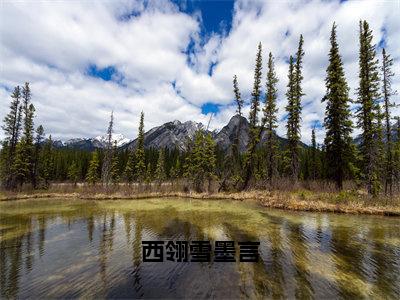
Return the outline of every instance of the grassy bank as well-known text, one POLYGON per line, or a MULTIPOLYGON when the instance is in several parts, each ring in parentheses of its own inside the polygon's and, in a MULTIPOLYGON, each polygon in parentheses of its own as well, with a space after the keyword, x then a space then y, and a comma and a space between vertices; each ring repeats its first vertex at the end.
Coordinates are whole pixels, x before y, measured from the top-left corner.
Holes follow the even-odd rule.
POLYGON ((400 196, 372 198, 361 191, 321 192, 311 191, 302 189, 294 191, 274 191, 256 190, 241 192, 198 193, 181 191, 172 191, 171 188, 158 191, 146 190, 145 188, 141 190, 125 188, 112 189, 93 188, 81 186, 82 187, 54 188, 48 190, 44 190, 13 192, 2 192, 0 195, 0 201, 7 201, 23 199, 42 198, 55 198, 99 200, 126 199, 137 199, 171 197, 201 199, 228 199, 242 201, 255 201, 265 207, 298 211, 325 212, 342 213, 383 215, 390 216, 400 216, 400 196))

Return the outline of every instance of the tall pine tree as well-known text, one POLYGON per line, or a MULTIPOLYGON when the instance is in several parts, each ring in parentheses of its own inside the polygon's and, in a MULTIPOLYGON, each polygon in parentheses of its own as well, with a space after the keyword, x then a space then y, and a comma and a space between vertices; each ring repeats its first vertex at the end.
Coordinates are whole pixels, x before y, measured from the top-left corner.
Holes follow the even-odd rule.
POLYGON ((287 86, 288 90, 286 94, 288 100, 288 104, 285 109, 288 113, 287 130, 288 146, 287 159, 289 166, 291 176, 294 181, 298 180, 300 168, 300 162, 299 157, 300 153, 300 127, 302 106, 301 105, 301 99, 304 94, 302 90, 301 83, 303 79, 302 72, 302 63, 304 54, 303 47, 304 40, 302 35, 300 35, 299 43, 295 63, 292 56, 290 57, 289 64, 289 72, 288 77, 289 81, 287 86))
POLYGON ((299 116, 301 113, 301 98, 305 95, 303 92, 301 84, 303 79, 302 71, 303 65, 304 50, 303 49, 304 40, 302 35, 300 35, 299 43, 298 48, 296 55, 296 61, 294 69, 295 84, 294 85, 296 104, 299 116))
POLYGON ((389 194, 392 195, 392 189, 394 172, 393 165, 393 142, 392 135, 391 118, 391 114, 390 110, 394 105, 394 103, 391 103, 391 96, 395 94, 395 90, 394 92, 391 85, 394 74, 392 70, 393 60, 388 53, 387 55, 384 47, 382 53, 382 80, 383 78, 382 90, 384 102, 384 113, 385 129, 386 137, 385 144, 386 142, 385 153, 385 194, 389 194))
POLYGON ((107 186, 110 182, 111 178, 110 177, 110 173, 111 165, 113 157, 113 140, 112 142, 113 126, 114 122, 113 111, 111 113, 109 125, 107 131, 107 138, 106 142, 105 153, 103 161, 102 170, 101 177, 102 175, 102 181, 103 185, 107 186))
POLYGON ((94 185, 99 179, 99 170, 100 164, 98 151, 94 151, 92 155, 92 159, 91 159, 86 177, 87 182, 90 184, 94 185))
POLYGON ((237 76, 235 75, 234 74, 233 83, 233 88, 235 97, 236 107, 237 107, 236 112, 238 116, 239 114, 239 121, 234 141, 232 145, 232 151, 234 159, 236 164, 238 163, 239 155, 239 144, 240 146, 239 136, 241 128, 241 124, 242 110, 244 103, 243 99, 242 99, 238 84, 237 76))
POLYGON ((79 177, 79 171, 77 163, 74 161, 69 167, 67 176, 69 180, 71 180, 74 184, 74 186, 77 186, 77 184, 79 177))
POLYGON ((135 154, 136 165, 135 166, 136 175, 139 182, 145 181, 146 175, 145 153, 144 142, 144 114, 145 113, 141 112, 138 137, 137 146, 135 154))
POLYGON ((396 120, 395 131, 396 129, 396 136, 397 140, 394 144, 393 156, 394 166, 393 171, 394 179, 400 187, 400 116, 396 116, 394 119, 396 120))
MULTIPOLYGON (((233 83, 233 89, 235 97, 236 107, 237 107, 236 112, 239 117, 238 122, 237 128, 235 134, 234 141, 232 144, 232 155, 233 159, 227 156, 227 161, 226 166, 232 166, 233 172, 233 177, 238 177, 241 172, 240 146, 240 138, 239 140, 242 124, 242 110, 244 102, 241 96, 240 90, 238 84, 237 76, 234 74, 233 83)), ((222 185, 225 184, 224 180, 222 185)))
POLYGON ((275 72, 273 53, 269 52, 268 66, 266 88, 266 95, 265 106, 263 111, 264 115, 263 120, 263 124, 265 124, 266 138, 267 167, 267 176, 270 182, 271 182, 277 171, 277 153, 278 145, 276 137, 275 131, 277 127, 277 114, 278 110, 276 106, 277 96, 277 86, 278 79, 275 72))
POLYGON ((159 156, 157 161, 156 174, 156 178, 160 185, 161 185, 162 181, 165 180, 166 175, 165 166, 165 153, 164 149, 160 149, 159 152, 159 156))
POLYGON ((349 103, 352 101, 349 97, 349 88, 346 80, 342 60, 339 51, 339 47, 336 38, 336 24, 334 23, 332 27, 330 40, 331 46, 329 54, 329 64, 326 71, 326 77, 325 81, 326 89, 326 93, 322 100, 326 105, 324 124, 326 130, 325 145, 328 168, 328 176, 335 181, 338 189, 342 189, 345 176, 348 171, 351 170, 350 165, 352 162, 352 141, 351 137, 352 125, 349 103))
POLYGON ((114 143, 111 162, 110 169, 110 180, 111 180, 113 184, 117 184, 120 178, 119 159, 117 146, 117 142, 115 140, 114 143))
POLYGON ((205 181, 208 180, 209 183, 208 188, 210 191, 210 184, 213 177, 215 173, 216 159, 215 154, 215 143, 210 134, 205 134, 203 130, 198 130, 195 135, 193 146, 189 154, 188 158, 186 162, 186 175, 190 178, 193 183, 195 190, 199 192, 203 192, 203 186, 205 181))
POLYGON ((124 172, 124 176, 128 183, 132 183, 135 177, 135 153, 133 149, 128 149, 128 158, 126 163, 124 172))
POLYGON ((240 116, 242 116, 242 110, 244 103, 242 98, 241 97, 240 89, 239 89, 237 77, 238 76, 234 75, 233 80, 233 86, 235 98, 235 100, 237 107, 236 113, 240 116))
POLYGON ((54 176, 53 167, 54 169, 53 154, 53 143, 51 135, 50 135, 43 148, 41 152, 40 159, 39 171, 40 177, 44 180, 44 184, 46 188, 49 187, 50 181, 54 176))
POLYGON ((288 100, 288 103, 286 107, 287 114, 287 122, 286 126, 287 130, 287 137, 288 141, 286 155, 285 153, 286 166, 289 170, 290 176, 295 180, 297 180, 299 172, 299 151, 300 131, 299 133, 300 113, 299 108, 297 104, 296 97, 294 62, 293 56, 290 56, 289 64, 288 82, 286 96, 288 100))
POLYGON ((3 144, 1 164, 1 175, 2 185, 7 189, 15 187, 15 178, 12 173, 11 169, 14 163, 17 144, 20 136, 21 128, 22 109, 21 102, 21 90, 19 86, 16 86, 11 96, 10 112, 6 115, 3 121, 2 129, 4 130, 5 138, 3 144))
POLYGON ((39 125, 36 131, 35 143, 34 148, 35 148, 34 152, 33 171, 34 175, 33 176, 33 187, 36 188, 39 177, 39 173, 40 154, 44 137, 44 130, 42 125, 39 125))
POLYGON ((34 126, 33 121, 35 109, 32 103, 30 103, 31 99, 31 94, 30 90, 29 83, 25 83, 25 85, 22 89, 22 105, 23 127, 23 131, 21 141, 16 145, 15 160, 13 161, 12 168, 13 176, 16 180, 16 183, 20 186, 25 183, 29 181, 34 185, 34 155, 33 136, 34 126))
POLYGON ((311 146, 310 165, 310 176, 312 180, 315 180, 317 177, 317 147, 315 131, 315 127, 312 128, 311 139, 311 146))
POLYGON ((23 134, 21 143, 20 154, 20 160, 22 160, 21 168, 20 173, 24 173, 24 180, 26 181, 30 180, 33 186, 34 184, 34 150, 33 141, 34 123, 33 121, 34 117, 35 109, 31 101, 31 92, 30 87, 28 82, 26 82, 22 90, 23 108, 23 114, 24 120, 23 125, 23 134))
POLYGON ((362 170, 367 186, 368 193, 375 196, 379 193, 380 187, 379 176, 380 178, 379 170, 378 153, 379 149, 377 141, 379 128, 379 120, 380 118, 378 101, 380 96, 379 87, 378 61, 376 57, 375 45, 372 42, 372 31, 366 21, 360 21, 360 34, 359 41, 360 45, 359 56, 359 86, 357 91, 358 95, 357 102, 358 105, 356 114, 358 119, 358 124, 362 131, 362 139, 360 148, 360 152, 362 157, 362 170))
POLYGON ((260 109, 261 91, 262 65, 262 46, 261 41, 258 46, 254 75, 254 82, 252 94, 252 98, 250 111, 249 118, 249 140, 246 153, 245 169, 244 188, 248 188, 250 180, 253 175, 254 169, 255 150, 258 143, 259 142, 260 128, 258 124, 258 113, 260 109))

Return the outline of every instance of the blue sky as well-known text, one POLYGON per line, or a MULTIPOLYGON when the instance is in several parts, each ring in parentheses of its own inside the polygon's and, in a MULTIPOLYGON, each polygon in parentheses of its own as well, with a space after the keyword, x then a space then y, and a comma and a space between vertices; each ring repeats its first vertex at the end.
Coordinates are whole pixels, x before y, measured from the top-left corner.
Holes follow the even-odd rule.
POLYGON ((176 3, 181 11, 188 14, 193 14, 200 13, 202 20, 202 34, 205 35, 209 34, 212 32, 218 32, 229 31, 231 26, 234 7, 234 1, 227 0, 225 1, 221 0, 217 1, 181 1, 177 0, 172 2, 176 3))
MULTIPOLYGON (((182 121, 193 120, 207 124, 210 114, 214 114, 211 127, 218 130, 235 114, 231 79, 235 73, 238 77, 240 89, 246 102, 244 113, 248 114, 256 49, 259 42, 263 44, 263 79, 265 84, 265 62, 269 51, 274 54, 278 79, 279 135, 285 136, 287 58, 296 51, 299 35, 303 34, 305 39, 304 76, 303 88, 306 94, 303 99, 302 140, 309 143, 312 126, 317 125, 317 140, 322 143, 324 135, 323 122, 325 106, 321 99, 325 91, 324 81, 331 25, 335 21, 338 26, 338 39, 351 95, 354 100, 358 75, 358 20, 365 19, 370 23, 379 54, 383 46, 394 58, 397 67, 400 60, 399 22, 400 1, 254 1, 243 0, 231 1, 134 1, 126 0, 93 2, 76 0, 72 2, 60 1, 53 2, 5 1, 0 8, 0 33, 2 42, 0 48, 0 117, 3 118, 8 108, 10 89, 27 81, 31 82, 34 102, 37 110, 36 125, 43 124, 47 133, 56 138, 90 137, 105 134, 110 111, 114 110, 116 131, 131 139, 136 136, 140 111, 144 110, 146 130, 177 118, 182 121)), ((392 82, 395 89, 400 90, 399 73, 392 82)), ((393 113, 400 114, 400 109, 396 108, 393 113)))
MULTIPOLYGON (((189 1, 178 1, 172 1, 177 4, 180 11, 189 14, 194 15, 198 14, 201 15, 201 27, 200 34, 203 41, 206 41, 208 36, 214 33, 225 35, 231 29, 234 6, 234 1, 189 1)), ((201 105, 201 112, 206 115, 210 113, 217 114, 219 111, 219 105, 211 102, 201 105)), ((215 64, 211 64, 209 71, 210 75, 215 64)))
MULTIPOLYGON (((181 1, 177 0, 172 2, 177 5, 178 9, 185 14, 200 16, 201 20, 200 27, 200 36, 203 43, 207 41, 207 37, 215 33, 223 35, 227 34, 231 28, 234 9, 234 1, 227 0, 211 1, 181 1)), ((100 68, 92 63, 87 70, 87 74, 90 76, 100 78, 106 81, 110 81, 115 80, 114 75, 118 73, 117 69, 113 66, 109 66, 104 68, 100 68)), ((201 105, 201 112, 206 115, 210 113, 217 114, 219 111, 219 104, 208 102, 201 105)), ((190 44, 188 52, 193 52, 193 44, 190 44)), ((210 75, 215 64, 211 64, 209 71, 210 75)), ((133 16, 137 16, 135 13, 133 16)))

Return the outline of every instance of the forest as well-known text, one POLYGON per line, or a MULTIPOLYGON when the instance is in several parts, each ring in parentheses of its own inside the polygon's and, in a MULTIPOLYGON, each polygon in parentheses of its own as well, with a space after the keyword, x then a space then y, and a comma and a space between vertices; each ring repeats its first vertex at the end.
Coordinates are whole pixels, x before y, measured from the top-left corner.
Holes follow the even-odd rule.
MULTIPOLYGON (((298 47, 289 58, 288 81, 286 92, 286 142, 277 139, 277 79, 272 52, 267 55, 267 69, 264 74, 262 68, 264 55, 261 41, 258 46, 255 60, 254 81, 250 102, 249 125, 249 141, 244 152, 239 150, 240 124, 233 143, 228 151, 222 151, 205 128, 197 131, 193 139, 185 141, 188 150, 145 148, 144 139, 145 113, 141 113, 137 143, 134 149, 117 147, 112 139, 114 116, 111 112, 107 133, 107 147, 91 151, 54 147, 51 135, 46 135, 44 126, 40 125, 35 128, 35 111, 29 82, 14 88, 8 112, 3 121, 4 137, 0 154, 0 170, 1 188, 5 191, 45 190, 56 184, 67 183, 75 187, 128 187, 139 186, 156 190, 166 185, 179 187, 185 191, 208 192, 289 189, 296 187, 341 190, 346 189, 363 190, 372 198, 381 195, 392 196, 400 192, 400 117, 392 115, 396 94, 391 85, 394 75, 392 58, 383 48, 380 54, 372 41, 373 34, 367 21, 359 21, 359 80, 356 99, 351 99, 336 34, 336 23, 332 26, 325 81, 326 91, 321 101, 326 104, 325 117, 322 121, 326 134, 323 144, 317 144, 314 127, 312 131, 311 144, 306 146, 301 141, 302 100, 305 96, 302 86, 303 76, 304 41, 303 36, 299 37, 298 47), (361 128, 361 136, 355 140, 353 132, 354 127, 361 128), (262 132, 266 134, 266 140, 261 139, 262 132), (350 108, 355 103, 356 111, 350 108)), ((239 78, 233 75, 233 97, 237 106, 236 114, 242 117, 245 103, 240 91, 239 78)))

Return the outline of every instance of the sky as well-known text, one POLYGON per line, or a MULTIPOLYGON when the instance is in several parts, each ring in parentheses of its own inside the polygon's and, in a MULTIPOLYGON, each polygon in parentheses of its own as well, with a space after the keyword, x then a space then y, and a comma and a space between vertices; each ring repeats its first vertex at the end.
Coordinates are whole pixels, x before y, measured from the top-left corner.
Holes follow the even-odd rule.
MULTIPOLYGON (((110 114, 114 110, 115 130, 130 139, 136 138, 141 110, 145 115, 145 130, 173 120, 201 122, 206 125, 212 113, 211 129, 220 130, 235 113, 232 79, 234 74, 238 75, 239 86, 246 103, 244 113, 248 116, 257 46, 260 41, 263 47, 263 89, 265 93, 266 63, 269 51, 274 55, 278 81, 278 135, 285 136, 285 116, 288 57, 295 54, 300 34, 304 35, 304 90, 301 135, 304 142, 309 143, 312 127, 316 127, 318 143, 322 143, 324 136, 323 120, 326 106, 320 101, 325 92, 324 78, 328 61, 329 39, 332 24, 336 21, 338 40, 352 99, 356 99, 356 90, 358 83, 358 20, 368 20, 372 29, 379 59, 383 46, 394 59, 394 71, 393 88, 400 91, 400 0, 386 1, 250 1, 246 0, 228 1, 106 1, 77 0, 69 1, 18 1, 2 0, 0 6, 0 115, 1 121, 8 111, 11 92, 15 86, 30 82, 32 91, 32 101, 36 108, 35 125, 43 124, 46 133, 63 140, 80 137, 93 137, 105 134, 110 114)), ((398 107, 393 109, 393 114, 400 115, 398 107)), ((392 98, 399 105, 399 95, 392 98)), ((354 135, 360 132, 355 128, 354 135)))

